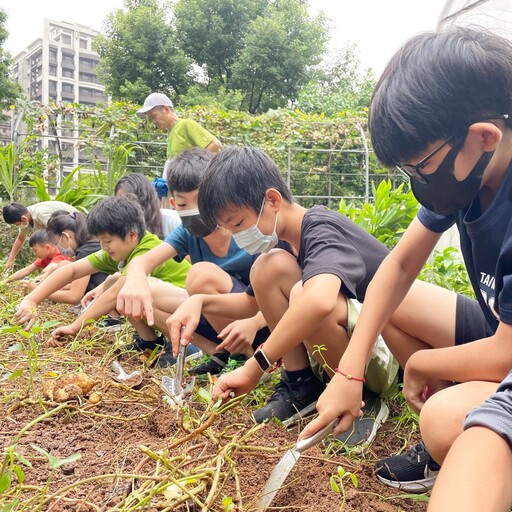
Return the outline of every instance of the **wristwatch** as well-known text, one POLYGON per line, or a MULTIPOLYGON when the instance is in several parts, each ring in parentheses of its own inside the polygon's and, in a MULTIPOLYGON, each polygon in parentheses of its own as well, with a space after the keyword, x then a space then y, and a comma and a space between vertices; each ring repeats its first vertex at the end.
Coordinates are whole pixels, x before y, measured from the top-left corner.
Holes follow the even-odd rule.
POLYGON ((262 372, 267 372, 271 365, 270 361, 269 360, 266 355, 260 347, 255 351, 254 356, 254 357, 262 372))

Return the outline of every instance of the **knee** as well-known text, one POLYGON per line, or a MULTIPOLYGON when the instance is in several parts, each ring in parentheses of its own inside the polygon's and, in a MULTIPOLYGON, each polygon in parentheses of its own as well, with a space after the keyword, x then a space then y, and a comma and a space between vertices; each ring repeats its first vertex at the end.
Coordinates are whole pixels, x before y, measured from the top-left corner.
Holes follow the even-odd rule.
POLYGON ((294 256, 287 252, 281 249, 274 249, 268 253, 260 255, 253 264, 251 268, 250 279, 252 287, 255 291, 260 290, 264 291, 286 281, 289 285, 290 290, 295 283, 301 279, 301 270, 294 256))
POLYGON ((190 295, 204 293, 220 293, 219 269, 221 270, 217 265, 207 262, 197 262, 189 270, 186 280, 186 290, 190 295))
POLYGON ((450 447, 456 438, 462 431, 462 422, 450 421, 453 417, 453 403, 445 393, 439 392, 430 397, 422 408, 420 416, 420 428, 422 438, 429 453, 437 463, 442 464, 447 454, 450 447), (441 429, 441 421, 443 425, 441 429))

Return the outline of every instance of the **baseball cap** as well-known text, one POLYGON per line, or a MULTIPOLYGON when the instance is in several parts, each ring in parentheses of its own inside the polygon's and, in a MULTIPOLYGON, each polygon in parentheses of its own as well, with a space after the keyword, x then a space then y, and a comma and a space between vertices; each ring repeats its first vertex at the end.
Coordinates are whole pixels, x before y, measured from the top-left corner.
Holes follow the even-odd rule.
POLYGON ((144 117, 148 111, 152 109, 157 106, 167 106, 173 109, 173 104, 171 100, 164 94, 160 93, 152 93, 145 99, 143 107, 136 112, 139 117, 144 117))

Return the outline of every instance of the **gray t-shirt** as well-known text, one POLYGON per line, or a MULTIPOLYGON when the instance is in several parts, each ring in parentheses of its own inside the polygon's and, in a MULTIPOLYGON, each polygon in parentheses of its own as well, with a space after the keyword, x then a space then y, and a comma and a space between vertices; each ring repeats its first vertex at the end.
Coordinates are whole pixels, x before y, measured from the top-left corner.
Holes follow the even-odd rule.
POLYGON ((52 214, 57 211, 62 210, 72 213, 77 211, 76 208, 66 203, 59 201, 45 201, 26 207, 31 215, 33 223, 33 226, 29 225, 25 226, 20 226, 19 230, 19 234, 27 235, 38 229, 43 229, 47 227, 48 221, 52 214))

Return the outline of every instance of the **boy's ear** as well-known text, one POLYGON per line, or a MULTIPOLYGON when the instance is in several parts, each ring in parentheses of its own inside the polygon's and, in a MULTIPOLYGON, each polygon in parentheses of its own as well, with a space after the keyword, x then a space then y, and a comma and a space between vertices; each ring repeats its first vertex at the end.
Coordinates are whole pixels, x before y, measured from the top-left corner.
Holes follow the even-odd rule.
POLYGON ((471 143, 478 144, 480 150, 487 152, 495 150, 502 138, 502 131, 493 123, 484 121, 475 123, 470 126, 468 132, 468 138, 471 143))
POLYGON ((176 209, 175 200, 173 196, 170 196, 169 199, 169 204, 175 209, 176 209))
POLYGON ((280 192, 276 189, 274 188, 270 188, 266 190, 265 195, 265 199, 270 202, 273 207, 279 209, 281 206, 282 200, 282 196, 280 192))

